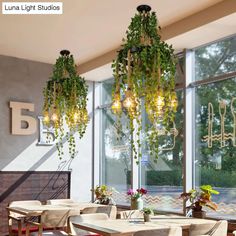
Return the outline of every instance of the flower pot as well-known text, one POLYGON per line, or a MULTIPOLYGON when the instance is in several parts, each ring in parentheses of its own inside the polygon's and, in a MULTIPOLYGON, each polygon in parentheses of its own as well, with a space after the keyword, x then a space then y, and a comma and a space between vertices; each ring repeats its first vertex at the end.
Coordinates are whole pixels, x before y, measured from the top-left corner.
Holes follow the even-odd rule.
POLYGON ((151 220, 150 214, 144 214, 144 222, 150 222, 151 220))
POLYGON ((108 198, 103 199, 101 200, 100 204, 105 205, 109 205, 110 201, 110 199, 108 198))
POLYGON ((97 197, 94 203, 100 204, 103 205, 109 205, 110 201, 110 199, 105 197, 104 198, 100 197, 98 199, 97 197))
POLYGON ((192 217, 197 218, 206 218, 206 212, 204 211, 192 211, 192 217))
POLYGON ((135 199, 137 198, 131 198, 131 210, 142 210, 143 208, 143 201, 141 197, 139 198, 135 199))

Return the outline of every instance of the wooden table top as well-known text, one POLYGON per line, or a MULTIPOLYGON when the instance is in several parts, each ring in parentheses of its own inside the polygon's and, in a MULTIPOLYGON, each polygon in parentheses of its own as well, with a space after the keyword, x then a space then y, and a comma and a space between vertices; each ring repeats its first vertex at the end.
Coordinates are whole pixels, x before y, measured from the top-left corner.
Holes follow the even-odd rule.
POLYGON ((7 210, 11 212, 17 213, 26 216, 36 216, 41 215, 43 211, 50 210, 73 210, 80 211, 87 207, 96 207, 100 206, 100 205, 93 203, 88 203, 80 202, 82 203, 77 202, 79 203, 62 204, 58 205, 50 205, 52 204, 44 205, 29 205, 15 206, 11 206, 7 207, 7 210))
POLYGON ((73 207, 77 207, 81 208, 82 211, 84 208, 91 207, 97 207, 104 206, 104 207, 108 205, 103 205, 94 203, 82 202, 75 202, 73 203, 61 203, 58 205, 62 206, 71 207, 71 208, 73 207))
POLYGON ((73 223, 74 226, 78 228, 96 233, 106 236, 129 235, 133 235, 133 233, 141 230, 162 229, 173 227, 180 227, 184 230, 188 229, 192 223, 197 224, 201 224, 215 222, 217 221, 210 220, 191 218, 182 217, 176 216, 159 215, 152 217, 151 222, 143 222, 143 219, 139 218, 127 220, 105 220, 107 221, 97 220, 97 221, 73 223))

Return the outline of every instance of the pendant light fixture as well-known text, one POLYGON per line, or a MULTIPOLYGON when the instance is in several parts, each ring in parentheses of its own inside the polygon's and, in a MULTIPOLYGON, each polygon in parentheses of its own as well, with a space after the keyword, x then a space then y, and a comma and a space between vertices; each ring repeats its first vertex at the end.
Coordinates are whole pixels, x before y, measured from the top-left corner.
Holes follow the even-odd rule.
POLYGON ((116 115, 121 116, 122 110, 124 110, 130 121, 130 129, 136 141, 131 141, 131 145, 135 158, 141 157, 141 148, 140 133, 142 129, 141 112, 141 102, 143 99, 145 108, 150 124, 147 128, 149 148, 152 156, 158 157, 158 130, 154 128, 161 124, 168 127, 174 120, 178 104, 175 88, 175 76, 176 60, 174 55, 174 51, 170 45, 161 40, 160 29, 155 12, 151 12, 151 7, 147 5, 141 5, 137 7, 137 12, 133 18, 126 32, 126 37, 117 56, 112 65, 115 80, 113 92, 113 100, 111 108, 116 115))
POLYGON ((88 87, 85 82, 84 78, 80 77, 77 73, 77 67, 75 64, 73 56, 68 50, 62 50, 59 57, 56 62, 53 68, 53 72, 52 76, 47 83, 44 89, 44 107, 43 105, 44 125, 49 128, 53 127, 55 131, 55 135, 57 139, 57 144, 58 154, 61 159, 64 154, 63 149, 64 138, 68 141, 69 145, 69 153, 72 158, 75 157, 76 149, 75 134, 78 133, 80 138, 82 138, 84 134, 89 120, 86 105, 87 107, 87 101, 88 87))

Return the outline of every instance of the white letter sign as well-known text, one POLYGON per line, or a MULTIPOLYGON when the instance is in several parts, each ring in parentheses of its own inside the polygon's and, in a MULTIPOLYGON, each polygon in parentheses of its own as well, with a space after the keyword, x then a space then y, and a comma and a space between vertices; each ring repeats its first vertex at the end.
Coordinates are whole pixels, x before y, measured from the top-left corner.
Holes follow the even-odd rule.
POLYGON ((10 103, 10 107, 12 110, 12 134, 17 135, 29 135, 35 133, 37 128, 36 125, 36 119, 30 116, 21 114, 21 110, 24 110, 22 109, 34 112, 34 104, 30 103, 14 102, 11 101, 10 103), (22 124, 23 122, 27 124, 26 127, 22 127, 22 124))

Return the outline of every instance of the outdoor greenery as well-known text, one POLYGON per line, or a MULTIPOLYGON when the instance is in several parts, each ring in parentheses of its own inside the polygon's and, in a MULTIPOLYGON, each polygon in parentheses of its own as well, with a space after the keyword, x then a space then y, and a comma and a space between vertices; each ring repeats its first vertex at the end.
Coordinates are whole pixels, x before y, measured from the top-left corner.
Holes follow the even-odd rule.
MULTIPOLYGON (((233 133, 234 121, 234 117, 230 108, 232 99, 236 97, 236 92, 235 88, 236 84, 236 77, 222 81, 200 86, 196 89, 196 129, 196 169, 199 180, 199 185, 207 183, 219 187, 236 187, 236 182, 235 178, 236 174, 236 162, 235 155, 236 147, 233 146, 232 140, 227 140, 224 147, 220 148, 221 142, 219 141, 214 141, 211 148, 207 147, 207 142, 203 142, 203 136, 208 135, 208 102, 212 103, 215 114, 213 120, 213 134, 217 135, 221 134, 221 120, 220 111, 223 115, 224 110, 218 107, 220 103, 226 104, 225 118, 224 125, 225 133, 233 133)), ((206 79, 215 76, 236 71, 236 36, 228 39, 217 42, 208 46, 197 49, 195 53, 196 69, 196 79, 206 79)), ((236 104, 233 102, 233 111, 236 112, 236 104)))

